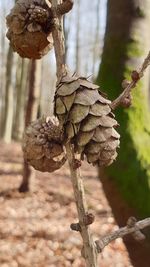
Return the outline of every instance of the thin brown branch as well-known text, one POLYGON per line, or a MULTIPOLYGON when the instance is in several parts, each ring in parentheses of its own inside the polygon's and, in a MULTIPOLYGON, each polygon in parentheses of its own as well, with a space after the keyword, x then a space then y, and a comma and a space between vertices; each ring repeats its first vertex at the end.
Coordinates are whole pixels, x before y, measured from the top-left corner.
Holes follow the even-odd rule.
POLYGON ((91 224, 92 222, 92 215, 87 213, 87 206, 85 198, 85 194, 84 189, 82 177, 77 169, 73 168, 73 163, 75 160, 74 155, 74 151, 72 146, 69 142, 66 145, 66 151, 70 168, 71 174, 71 178, 74 191, 75 198, 79 219, 79 223, 75 224, 72 224, 72 229, 80 232, 83 240, 83 246, 82 255, 85 259, 87 266, 88 267, 97 267, 97 252, 95 244, 91 235, 90 230, 88 226, 91 217, 91 224))
POLYGON ((96 242, 98 252, 102 252, 103 249, 111 242, 119 238, 121 238, 127 235, 132 234, 135 239, 140 241, 146 238, 140 230, 145 228, 149 226, 150 226, 150 218, 147 218, 143 220, 136 222, 135 218, 131 217, 131 219, 130 217, 127 223, 127 226, 121 228, 113 233, 112 233, 109 235, 107 235, 99 240, 96 241, 95 244, 96 242), (129 222, 130 220, 130 224, 129 222))
POLYGON ((119 97, 114 100, 111 104, 111 108, 114 110, 115 109, 120 105, 129 106, 131 98, 130 93, 131 95, 131 90, 135 87, 137 83, 143 76, 146 69, 150 64, 150 50, 142 65, 138 71, 133 71, 131 74, 131 82, 127 82, 125 86, 124 90, 120 95, 119 97))
POLYGON ((58 5, 57 10, 58 14, 63 15, 66 13, 68 13, 73 7, 73 1, 71 0, 64 0, 62 4, 58 5))
POLYGON ((50 0, 45 0, 48 6, 52 9, 53 15, 53 28, 52 32, 54 43, 54 48, 56 57, 57 71, 57 76, 58 82, 59 82, 62 76, 66 75, 67 71, 67 68, 65 62, 65 49, 64 40, 63 23, 62 16, 58 16, 57 10, 59 3, 60 5, 62 1, 51 0, 51 5, 49 1, 50 0))
MULTIPOLYGON (((83 182, 81 177, 79 173, 79 169, 80 163, 75 159, 73 146, 71 145, 69 141, 66 145, 66 151, 69 164, 70 168, 71 177, 75 198, 79 219, 79 223, 71 226, 75 229, 75 228, 80 232, 83 240, 83 246, 82 255, 85 259, 87 267, 97 267, 97 254, 96 245, 92 238, 89 227, 89 224, 93 223, 93 218, 91 214, 88 214, 87 208, 84 191, 83 182)), ((65 54, 64 35, 63 28, 62 17, 57 11, 58 5, 62 4, 61 0, 51 0, 52 7, 48 0, 46 2, 52 10, 54 19, 54 24, 52 34, 53 34, 55 54, 56 58, 57 68, 57 74, 58 84, 63 75, 67 75, 67 69, 65 63, 65 54)))

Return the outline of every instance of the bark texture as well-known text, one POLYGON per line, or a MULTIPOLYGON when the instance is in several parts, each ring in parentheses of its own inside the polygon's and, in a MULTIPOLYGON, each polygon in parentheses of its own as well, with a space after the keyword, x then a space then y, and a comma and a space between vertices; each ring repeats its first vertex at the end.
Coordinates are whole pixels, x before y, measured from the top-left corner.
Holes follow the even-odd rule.
MULTIPOLYGON (((121 84, 123 79, 129 77, 130 72, 140 66, 149 49, 150 45, 149 23, 150 3, 148 0, 138 1, 128 0, 126 1, 108 0, 108 7, 107 20, 103 56, 97 81, 113 100, 115 98, 121 93, 121 84)), ((117 120, 120 124, 121 142, 119 156, 117 161, 108 171, 111 177, 113 177, 118 184, 124 196, 133 207, 135 207, 138 212, 144 216, 149 215, 150 209, 150 173, 149 169, 150 163, 150 115, 148 111, 148 71, 133 93, 133 103, 131 108, 127 110, 121 108, 116 111, 117 120)))

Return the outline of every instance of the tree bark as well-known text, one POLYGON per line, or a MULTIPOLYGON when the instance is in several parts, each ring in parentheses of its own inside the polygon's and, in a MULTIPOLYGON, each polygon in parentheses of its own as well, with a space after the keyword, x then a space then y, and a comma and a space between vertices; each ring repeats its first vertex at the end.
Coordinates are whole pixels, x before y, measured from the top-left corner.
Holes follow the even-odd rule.
MULTIPOLYGON (((116 98, 121 92, 121 84, 124 78, 129 79, 130 71, 135 69, 142 64, 143 59, 147 54, 149 50, 150 44, 149 19, 150 7, 150 1, 146 0, 141 1, 125 0, 108 0, 107 22, 102 60, 97 81, 112 99, 116 98)), ((149 215, 150 211, 150 184, 149 186, 150 174, 149 170, 150 162, 150 146, 148 145, 150 141, 150 115, 148 111, 148 85, 149 81, 147 72, 143 79, 136 88, 133 93, 133 103, 131 108, 127 110, 121 109, 116 110, 116 117, 120 123, 121 143, 117 160, 108 170, 108 174, 116 181, 125 199, 143 216, 149 215)))

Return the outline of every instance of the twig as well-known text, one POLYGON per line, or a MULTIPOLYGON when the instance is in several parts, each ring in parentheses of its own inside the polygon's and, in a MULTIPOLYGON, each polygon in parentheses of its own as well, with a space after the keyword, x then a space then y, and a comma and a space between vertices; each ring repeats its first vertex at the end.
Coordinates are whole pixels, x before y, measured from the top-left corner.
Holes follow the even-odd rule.
POLYGON ((124 80, 123 86, 123 88, 125 83, 125 87, 124 90, 120 95, 119 97, 114 100, 111 104, 111 108, 114 110, 115 109, 120 105, 130 106, 130 101, 131 97, 130 95, 131 91, 136 85, 138 81, 142 78, 146 69, 150 64, 150 50, 149 52, 143 63, 141 67, 138 71, 134 70, 131 74, 131 78, 132 80, 131 82, 125 81, 124 80))
POLYGON ((95 244, 93 240, 88 226, 85 222, 88 213, 87 210, 87 204, 86 204, 84 188, 82 178, 79 173, 79 168, 78 170, 73 168, 73 163, 75 159, 74 156, 74 152, 72 147, 70 143, 66 143, 66 151, 69 163, 71 174, 72 183, 74 191, 75 198, 79 219, 79 223, 73 226, 77 226, 78 229, 75 230, 80 231, 83 241, 83 246, 82 255, 85 259, 87 266, 88 267, 97 267, 97 252, 95 244))
MULTIPOLYGON (((79 223, 72 225, 72 229, 79 231, 81 235, 83 240, 83 244, 82 255, 85 259, 87 267, 97 267, 97 254, 96 245, 92 238, 88 225, 93 222, 93 216, 87 212, 87 207, 85 198, 83 182, 81 177, 79 173, 79 161, 78 163, 74 156, 74 151, 72 145, 68 142, 66 145, 66 151, 69 164, 70 167, 71 179, 75 197, 79 220, 79 223)), ((58 84, 63 76, 67 74, 67 68, 65 64, 65 55, 64 36, 62 22, 62 17, 57 12, 57 6, 63 2, 61 1, 52 0, 52 9, 54 20, 54 25, 52 33, 53 34, 55 54, 56 58, 57 66, 57 74, 58 84)), ((48 0, 46 0, 47 5, 48 4, 48 0)))
POLYGON ((101 239, 95 242, 97 247, 98 252, 101 252, 104 248, 106 246, 111 242, 117 239, 117 238, 121 238, 129 234, 133 234, 133 237, 137 240, 141 241, 142 240, 146 238, 140 230, 146 227, 150 226, 150 218, 147 218, 143 220, 136 222, 136 219, 133 217, 132 217, 128 219, 127 226, 121 228, 113 233, 112 233, 109 235, 107 235, 101 239))
POLYGON ((57 12, 57 8, 59 4, 61 4, 62 1, 58 0, 51 0, 51 5, 49 1, 50 0, 45 0, 46 4, 52 9, 53 15, 53 29, 52 33, 54 42, 54 47, 56 58, 57 70, 57 74, 58 84, 62 76, 65 76, 67 73, 67 67, 65 63, 65 49, 64 40, 63 27, 63 23, 62 16, 60 16, 57 12))

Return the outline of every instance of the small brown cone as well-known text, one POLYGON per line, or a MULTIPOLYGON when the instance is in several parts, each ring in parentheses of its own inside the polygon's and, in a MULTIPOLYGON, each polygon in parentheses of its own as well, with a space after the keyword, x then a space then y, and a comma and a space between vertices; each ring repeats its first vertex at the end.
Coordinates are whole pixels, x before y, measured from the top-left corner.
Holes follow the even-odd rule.
POLYGON ((117 155, 116 149, 119 145, 119 139, 120 137, 115 128, 118 124, 114 117, 110 107, 111 101, 103 97, 99 90, 99 86, 96 85, 84 78, 74 76, 72 77, 67 76, 62 79, 60 83, 57 87, 55 98, 55 114, 58 118, 60 122, 64 127, 65 131, 65 137, 70 140, 74 144, 76 152, 80 153, 82 159, 86 156, 88 162, 102 166, 107 166, 111 164, 115 159, 117 155))
POLYGON ((32 59, 39 59, 43 56, 48 53, 53 46, 53 41, 51 33, 52 25, 52 15, 51 11, 47 6, 44 0, 18 0, 8 16, 6 18, 7 25, 8 29, 7 36, 14 51, 19 53, 20 56, 24 58, 24 57, 32 59))
POLYGON ((42 172, 52 172, 60 168, 65 163, 66 159, 65 155, 64 154, 62 142, 63 142, 63 132, 61 128, 59 127, 58 122, 56 119, 50 118, 40 118, 29 125, 24 133, 23 146, 24 157, 26 161, 36 169, 42 172))

